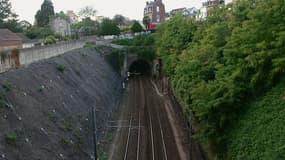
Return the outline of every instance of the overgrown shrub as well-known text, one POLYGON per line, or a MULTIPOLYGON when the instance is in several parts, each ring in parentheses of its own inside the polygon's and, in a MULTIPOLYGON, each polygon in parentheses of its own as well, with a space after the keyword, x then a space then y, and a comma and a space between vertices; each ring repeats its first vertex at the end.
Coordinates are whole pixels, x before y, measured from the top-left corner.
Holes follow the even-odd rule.
POLYGON ((57 40, 55 36, 49 35, 51 36, 46 37, 45 42, 43 43, 48 44, 53 44, 57 42, 57 40))
POLYGON ((65 65, 61 63, 58 63, 56 66, 57 70, 63 73, 65 69, 65 65))
POLYGON ((120 45, 133 46, 153 46, 154 44, 154 39, 152 35, 151 34, 147 34, 145 35, 141 35, 137 36, 132 39, 120 39, 112 41, 112 43, 120 45))
POLYGON ((110 53, 112 54, 108 54, 104 56, 105 59, 114 69, 115 70, 118 72, 122 70, 121 69, 123 66, 125 55, 125 51, 123 50, 114 50, 110 53))
POLYGON ((170 77, 176 94, 183 105, 185 113, 192 111, 199 125, 199 129, 196 137, 213 145, 221 153, 225 151, 225 146, 226 132, 232 125, 239 116, 239 112, 245 103, 269 88, 276 83, 285 72, 285 60, 284 56, 285 50, 285 22, 283 18, 285 14, 285 2, 281 0, 261 0, 257 1, 253 0, 240 0, 226 6, 222 5, 211 8, 209 16, 205 19, 200 21, 190 18, 186 18, 180 15, 174 17, 159 26, 155 34, 156 51, 163 60, 164 71, 170 77))
POLYGON ((6 82, 2 84, 2 86, 5 90, 7 92, 11 90, 13 86, 11 83, 7 82, 6 82))

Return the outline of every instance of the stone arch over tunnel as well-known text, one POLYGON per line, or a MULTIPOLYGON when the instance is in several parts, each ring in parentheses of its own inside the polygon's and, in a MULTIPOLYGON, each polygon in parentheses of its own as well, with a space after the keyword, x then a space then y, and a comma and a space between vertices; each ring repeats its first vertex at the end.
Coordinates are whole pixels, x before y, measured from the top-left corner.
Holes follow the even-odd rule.
POLYGON ((135 60, 129 65, 128 70, 131 73, 138 73, 146 75, 150 75, 152 70, 151 64, 146 60, 142 59, 139 59, 135 60))

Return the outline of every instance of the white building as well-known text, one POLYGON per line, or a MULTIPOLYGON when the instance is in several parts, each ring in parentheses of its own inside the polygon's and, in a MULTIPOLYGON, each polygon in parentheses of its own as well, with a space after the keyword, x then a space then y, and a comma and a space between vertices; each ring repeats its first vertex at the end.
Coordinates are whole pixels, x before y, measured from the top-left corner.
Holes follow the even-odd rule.
POLYGON ((53 31, 57 34, 61 35, 62 36, 70 36, 71 34, 71 27, 70 22, 69 22, 66 20, 60 17, 57 17, 53 19, 51 23, 51 27, 53 31))

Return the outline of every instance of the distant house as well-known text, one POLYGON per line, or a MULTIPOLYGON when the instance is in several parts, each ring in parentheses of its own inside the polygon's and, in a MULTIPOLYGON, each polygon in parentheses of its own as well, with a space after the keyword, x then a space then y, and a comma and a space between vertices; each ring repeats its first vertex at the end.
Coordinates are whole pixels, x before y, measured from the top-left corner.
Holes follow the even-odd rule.
POLYGON ((21 49, 23 44, 22 39, 21 37, 20 37, 16 34, 12 32, 8 29, 0 29, 0 52, 2 51, 11 50, 17 48, 17 49, 21 49))
POLYGON ((146 5, 144 9, 144 16, 149 16, 150 20, 150 23, 155 25, 156 24, 157 24, 164 21, 165 19, 165 7, 162 1, 163 0, 156 0, 152 1, 146 2, 146 5))
POLYGON ((57 34, 61 35, 62 36, 70 36, 71 34, 71 27, 70 22, 69 22, 65 19, 61 17, 57 16, 59 17, 56 17, 52 20, 51 25, 52 30, 57 34))
POLYGON ((75 11, 69 10, 68 10, 66 14, 69 18, 72 25, 73 24, 75 23, 78 22, 78 16, 73 12, 75 11))
POLYGON ((196 17, 198 13, 198 11, 195 7, 189 8, 185 8, 185 7, 183 8, 179 8, 171 10, 167 15, 171 17, 179 13, 186 17, 190 16, 192 17, 196 17))
MULTIPOLYGON (((212 7, 223 4, 225 4, 225 0, 208 0, 202 3, 202 8, 200 9, 199 18, 203 19, 204 18, 208 16, 210 14, 209 11, 212 7)), ((227 2, 229 2, 232 0, 227 0, 227 2)))

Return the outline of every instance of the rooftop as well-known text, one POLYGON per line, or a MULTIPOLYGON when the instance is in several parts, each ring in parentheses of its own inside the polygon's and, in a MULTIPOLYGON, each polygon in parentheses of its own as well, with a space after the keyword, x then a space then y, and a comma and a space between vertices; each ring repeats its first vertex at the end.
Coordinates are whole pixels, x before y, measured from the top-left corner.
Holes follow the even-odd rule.
POLYGON ((12 41, 16 40, 20 40, 20 41, 23 39, 16 34, 12 32, 8 29, 0 29, 0 41, 7 41, 11 40, 9 41, 13 40, 12 41))

